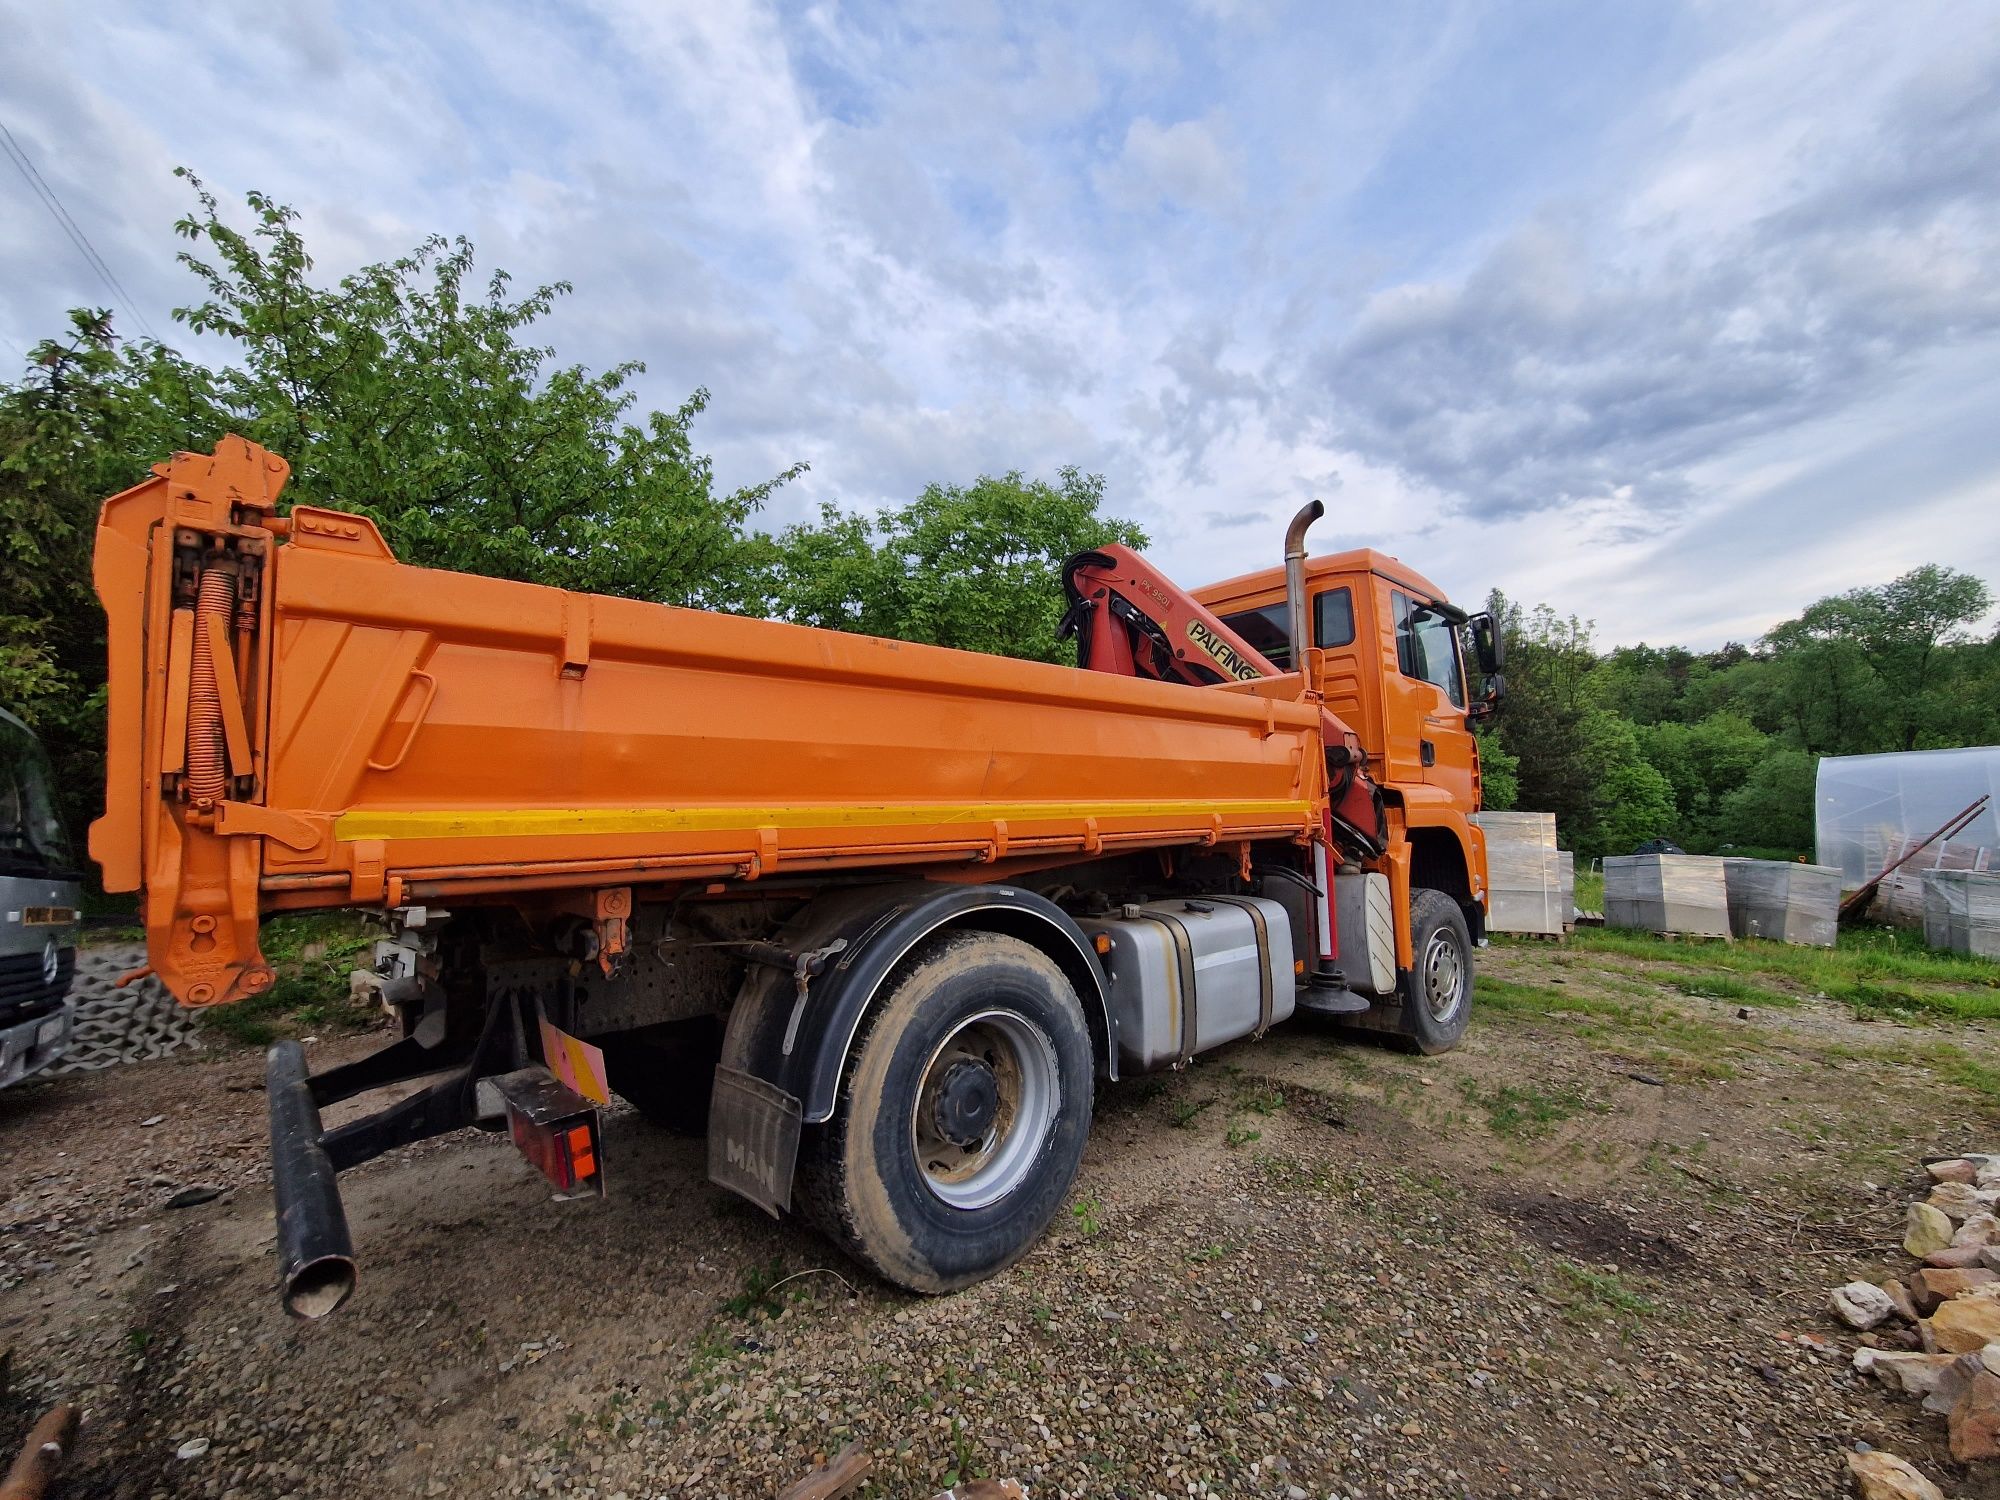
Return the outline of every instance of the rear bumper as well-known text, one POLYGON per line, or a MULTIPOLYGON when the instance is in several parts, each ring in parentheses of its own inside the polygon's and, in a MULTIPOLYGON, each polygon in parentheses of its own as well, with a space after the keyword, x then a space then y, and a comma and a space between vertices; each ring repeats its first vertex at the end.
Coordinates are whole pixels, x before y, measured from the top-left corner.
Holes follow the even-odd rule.
POLYGON ((48 1067, 66 1051, 70 1043, 73 1024, 72 1006, 65 1002, 51 1013, 0 1028, 0 1088, 16 1083, 48 1067))

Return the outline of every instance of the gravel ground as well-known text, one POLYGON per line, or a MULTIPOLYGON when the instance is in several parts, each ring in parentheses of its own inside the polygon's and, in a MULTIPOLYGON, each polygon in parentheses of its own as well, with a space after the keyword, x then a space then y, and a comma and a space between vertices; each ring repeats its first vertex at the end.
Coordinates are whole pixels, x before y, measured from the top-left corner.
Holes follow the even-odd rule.
MULTIPOLYGON (((367 1166, 345 1178, 363 1279, 351 1306, 322 1325, 288 1321, 276 1302, 258 1057, 230 1049, 38 1083, 0 1094, 0 1343, 15 1346, 15 1390, 0 1406, 0 1439, 12 1444, 48 1401, 80 1400, 90 1413, 70 1496, 767 1496, 854 1437, 876 1452, 875 1496, 929 1496, 955 1474, 1018 1477, 1035 1497, 1821 1496, 1844 1493, 1841 1450, 1860 1440, 1904 1454, 1957 1496, 2000 1496, 2000 1479, 1952 1464, 1939 1424, 1849 1372, 1854 1338, 1823 1312, 1829 1286, 1906 1270, 1896 1242, 1921 1155, 2000 1141, 1994 1098, 1947 1080, 1949 1049, 1995 1055, 1993 1028, 1862 1024, 1823 1002, 1752 1011, 1667 990, 1656 964, 1528 945, 1493 950, 1483 972, 1508 984, 1452 1057, 1414 1060, 1305 1025, 1106 1092, 1072 1210, 1026 1261, 951 1299, 916 1299, 869 1281, 806 1230, 771 1220, 704 1183, 702 1150, 616 1110, 607 1122, 608 1201, 557 1205, 504 1141, 467 1132, 367 1166), (222 1190, 192 1207, 165 1206, 192 1185, 222 1190), (1531 996, 1559 993, 1579 1008, 1539 1010, 1531 996)), ((374 1042, 351 1037, 312 1048, 321 1068, 374 1042)))

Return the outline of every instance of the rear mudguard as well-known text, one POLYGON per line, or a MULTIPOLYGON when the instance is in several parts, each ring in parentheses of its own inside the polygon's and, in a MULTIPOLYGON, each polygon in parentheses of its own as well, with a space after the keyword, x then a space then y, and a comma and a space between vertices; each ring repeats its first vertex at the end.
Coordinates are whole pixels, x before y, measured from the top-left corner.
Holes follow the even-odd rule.
POLYGON ((768 963, 754 965, 728 1018, 720 1065, 761 1080, 797 1100, 805 1123, 824 1123, 834 1112, 841 1075, 867 1007, 884 980, 925 939, 944 930, 992 931, 1019 937, 1055 961, 1076 990, 1092 1035, 1101 1075, 1116 1078, 1117 1038, 1101 971, 1087 937, 1068 915, 1043 896, 1015 887, 911 882, 857 887, 828 893, 795 916, 775 944, 806 963, 807 974, 768 963))

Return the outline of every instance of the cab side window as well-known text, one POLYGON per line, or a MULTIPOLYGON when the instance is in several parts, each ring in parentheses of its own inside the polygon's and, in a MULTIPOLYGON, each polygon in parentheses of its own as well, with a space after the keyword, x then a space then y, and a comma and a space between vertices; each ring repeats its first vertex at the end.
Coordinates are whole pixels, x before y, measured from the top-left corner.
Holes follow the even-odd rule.
POLYGON ((1399 665, 1404 675, 1426 681, 1442 690, 1454 706, 1466 707, 1466 694, 1458 657, 1455 627, 1449 619, 1419 604, 1400 591, 1392 591, 1392 612, 1399 665))
POLYGON ((1287 668, 1289 661, 1286 608, 1281 604, 1219 616, 1222 622, 1233 630, 1249 645, 1282 670, 1287 668))
POLYGON ((1324 590, 1313 598, 1313 622, 1314 646, 1327 649, 1351 645, 1355 638, 1355 626, 1351 590, 1343 586, 1324 590))
MULTIPOLYGON (((1218 617, 1280 670, 1290 670, 1287 607, 1282 603, 1218 617)), ((1313 645, 1324 650, 1349 645, 1356 639, 1351 590, 1344 586, 1326 589, 1313 597, 1313 645)))

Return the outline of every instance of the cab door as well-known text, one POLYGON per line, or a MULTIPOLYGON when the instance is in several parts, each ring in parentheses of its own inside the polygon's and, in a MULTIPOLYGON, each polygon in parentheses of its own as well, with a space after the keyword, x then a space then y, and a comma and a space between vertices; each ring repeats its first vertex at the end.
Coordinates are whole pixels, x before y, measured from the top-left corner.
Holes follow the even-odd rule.
POLYGON ((1455 611, 1449 615, 1418 595, 1391 585, 1390 612, 1403 701, 1409 706, 1417 745, 1417 771, 1422 781, 1447 791, 1455 804, 1468 813, 1479 806, 1477 750, 1467 722, 1468 697, 1455 611))

